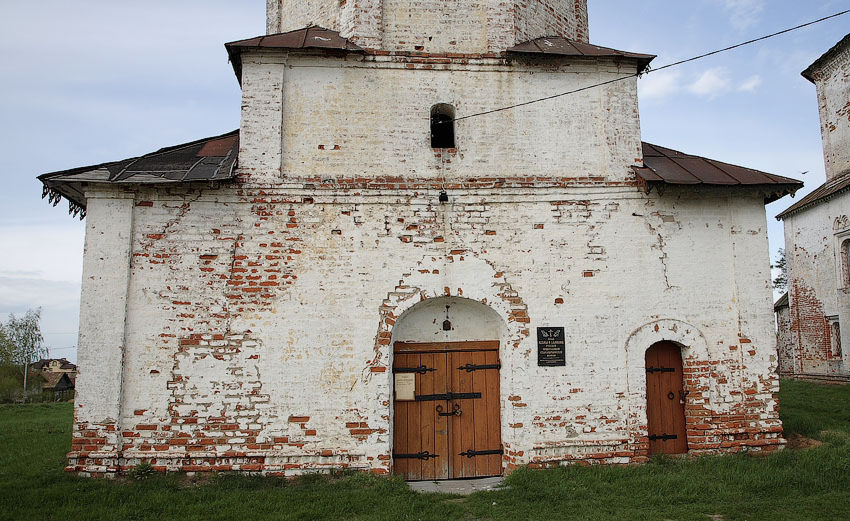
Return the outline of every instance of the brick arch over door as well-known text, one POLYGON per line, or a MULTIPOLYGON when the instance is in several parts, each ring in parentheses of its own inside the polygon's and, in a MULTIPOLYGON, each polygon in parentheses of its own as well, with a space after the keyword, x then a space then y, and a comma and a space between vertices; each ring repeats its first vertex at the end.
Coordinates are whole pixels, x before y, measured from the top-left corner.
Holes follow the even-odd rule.
MULTIPOLYGON (((643 325, 631 333, 626 342, 628 408, 628 427, 631 443, 635 445, 640 442, 640 438, 646 435, 647 424, 646 405, 646 377, 645 356, 647 349, 660 342, 671 342, 680 347, 685 374, 684 383, 685 391, 690 392, 695 389, 709 386, 710 372, 710 357, 707 340, 699 329, 691 324, 676 319, 661 319, 643 325)), ((693 420, 686 415, 686 420, 689 424, 693 420)), ((688 398, 694 398, 694 392, 688 398)))
POLYGON ((507 450, 511 441, 510 434, 506 432, 505 426, 514 422, 514 407, 504 407, 505 397, 512 394, 515 387, 512 376, 519 363, 531 356, 533 344, 530 340, 529 318, 526 305, 507 279, 504 272, 499 271, 486 261, 471 252, 451 255, 437 256, 427 255, 412 269, 398 278, 398 284, 389 290, 379 312, 379 322, 374 345, 375 354, 368 370, 372 378, 385 378, 383 388, 390 389, 391 371, 375 370, 392 366, 393 327, 404 312, 417 304, 431 298, 444 297, 458 297, 475 301, 487 306, 495 312, 504 323, 499 340, 501 364, 500 393, 502 397, 502 439, 507 450))

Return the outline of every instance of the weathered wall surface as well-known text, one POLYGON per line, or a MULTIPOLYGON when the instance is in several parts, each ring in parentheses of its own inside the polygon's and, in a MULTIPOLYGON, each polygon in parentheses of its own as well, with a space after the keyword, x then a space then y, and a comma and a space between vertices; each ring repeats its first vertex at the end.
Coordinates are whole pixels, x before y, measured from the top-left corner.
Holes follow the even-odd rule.
POLYGON ((287 180, 309 178, 318 185, 324 181, 356 184, 358 180, 419 179, 448 184, 496 182, 501 178, 584 178, 585 182, 623 181, 632 175, 630 167, 641 158, 636 82, 633 78, 548 102, 456 122, 456 149, 441 152, 430 147, 430 109, 439 102, 454 105, 458 117, 509 105, 632 74, 635 67, 603 60, 598 63, 576 59, 556 67, 507 65, 501 60, 457 60, 453 63, 421 59, 388 61, 377 58, 341 60, 292 57, 285 64, 279 55, 261 54, 244 55, 242 138, 239 164, 254 173, 252 180, 279 183, 281 167, 287 180))
POLYGON ((845 192, 784 218, 786 253, 788 267, 791 337, 795 347, 798 363, 797 372, 815 374, 850 374, 850 359, 847 352, 846 339, 850 338, 850 288, 842 271, 841 246, 844 241, 850 239, 850 193, 845 192), (838 352, 833 346, 834 331, 830 322, 836 322, 845 346, 838 352))
POLYGON ((518 43, 544 36, 562 36, 575 40, 588 41, 587 0, 533 0, 529 1, 485 2, 478 0, 461 0, 450 2, 442 0, 365 0, 359 2, 274 0, 267 0, 267 33, 290 31, 312 24, 336 30, 362 47, 390 51, 407 51, 446 54, 451 53, 476 54, 498 53, 518 43))
POLYGON ((314 25, 337 31, 340 31, 339 16, 341 8, 339 0, 267 0, 267 33, 272 34, 291 31, 314 25))
POLYGON ((95 383, 81 395, 69 469, 89 473, 114 473, 146 460, 160 469, 249 471, 290 475, 312 470, 347 467, 389 473, 392 465, 392 341, 446 335, 404 312, 437 296, 461 302, 450 339, 499 338, 501 422, 505 470, 522 464, 547 465, 578 460, 621 463, 647 458, 645 350, 663 339, 683 346, 688 444, 692 453, 777 448, 782 444, 776 399, 778 389, 763 195, 752 189, 675 189, 648 195, 629 168, 640 163, 639 123, 634 79, 555 101, 457 122, 457 150, 433 150, 428 142, 428 111, 435 102, 453 103, 461 115, 530 99, 634 71, 603 60, 531 66, 491 59, 376 56, 353 60, 294 57, 287 62, 261 53, 244 55, 239 181, 218 188, 190 186, 90 193, 89 238, 106 233, 105 247, 120 254, 107 260, 95 247, 86 252, 85 300, 105 298, 83 308, 81 322, 109 327, 109 346, 94 337, 80 337, 80 377, 95 383), (565 326, 567 366, 537 367, 535 327, 565 326), (107 299, 98 279, 123 281, 124 300, 107 299), (477 304, 491 309, 472 326, 477 304), (106 205, 120 206, 113 222, 106 205))
MULTIPOLYGON (((116 321, 116 336, 125 338, 123 381, 118 404, 103 404, 84 393, 79 402, 94 423, 78 422, 69 469, 104 474, 148 460, 160 469, 258 471, 290 475, 309 469, 348 467, 388 473, 391 463, 391 344, 397 319, 421 300, 444 295, 486 303, 501 319, 502 426, 506 468, 528 463, 542 465, 575 460, 614 462, 639 461, 647 456, 644 351, 657 340, 674 340, 683 346, 689 442, 692 452, 776 447, 781 441, 775 394, 778 390, 768 271, 765 220, 760 193, 731 198, 726 191, 644 193, 635 186, 585 186, 552 189, 541 185, 512 190, 456 190, 448 203, 438 204, 435 191, 375 191, 364 188, 300 189, 253 185, 185 193, 147 190, 136 194, 130 216, 115 223, 119 230, 132 226, 126 320, 118 309, 83 309, 84 320, 116 321), (567 367, 536 367, 534 327, 564 324, 567 334, 567 367)), ((80 339, 81 379, 97 370, 102 347, 80 339)), ((98 268, 102 277, 121 275, 127 264, 102 265, 88 252, 86 272, 98 268)), ((90 227, 106 221, 95 211, 90 227)), ((86 279, 84 292, 99 286, 86 279)))
POLYGON ((850 173, 850 96, 850 40, 837 53, 822 65, 813 75, 817 89, 818 110, 819 108, 827 180, 850 173))
POLYGON ((777 340, 777 349, 779 358, 778 371, 780 375, 793 375, 797 371, 796 352, 794 348, 795 344, 793 340, 791 329, 791 318, 789 305, 786 305, 776 310, 777 340))

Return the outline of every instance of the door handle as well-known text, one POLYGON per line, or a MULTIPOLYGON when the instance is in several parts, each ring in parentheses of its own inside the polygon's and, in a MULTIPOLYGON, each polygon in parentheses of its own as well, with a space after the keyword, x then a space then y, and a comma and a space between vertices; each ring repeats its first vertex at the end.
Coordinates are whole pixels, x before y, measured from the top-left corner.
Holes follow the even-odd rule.
POLYGON ((439 416, 459 416, 463 413, 459 403, 454 403, 452 411, 448 412, 443 412, 443 408, 442 405, 437 405, 436 410, 439 416))

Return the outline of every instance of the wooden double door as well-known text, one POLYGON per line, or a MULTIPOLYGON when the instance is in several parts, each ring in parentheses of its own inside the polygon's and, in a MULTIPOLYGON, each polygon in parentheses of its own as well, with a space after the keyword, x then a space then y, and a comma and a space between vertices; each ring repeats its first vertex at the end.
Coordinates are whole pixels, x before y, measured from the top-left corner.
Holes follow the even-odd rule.
POLYGON ((502 475, 502 455, 500 418, 498 341, 487 342, 419 343, 395 343, 393 370, 395 386, 394 400, 393 468, 395 473, 409 480, 456 479, 502 475))
POLYGON ((683 383, 683 367, 680 348, 675 344, 666 341, 654 344, 647 350, 645 355, 646 371, 647 420, 648 424, 649 454, 663 453, 668 454, 678 454, 687 452, 688 448, 686 431, 685 408, 686 395, 683 383))

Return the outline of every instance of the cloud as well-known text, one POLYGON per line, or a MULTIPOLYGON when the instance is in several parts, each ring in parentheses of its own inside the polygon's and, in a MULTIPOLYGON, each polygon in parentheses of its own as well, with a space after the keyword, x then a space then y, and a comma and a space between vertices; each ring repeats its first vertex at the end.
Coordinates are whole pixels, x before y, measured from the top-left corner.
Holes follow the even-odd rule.
POLYGON ((741 92, 754 92, 760 84, 761 85, 762 81, 761 77, 758 75, 753 75, 747 79, 739 86, 737 90, 741 92))
POLYGON ((688 86, 688 90, 694 94, 712 99, 728 91, 730 87, 729 71, 723 67, 716 67, 704 71, 696 81, 688 86))
POLYGON ((765 8, 765 0, 721 0, 725 11, 729 14, 731 24, 740 31, 744 30, 755 24, 759 21, 759 16, 765 8))
POLYGON ((677 71, 662 72, 650 74, 642 78, 639 83, 639 92, 642 99, 662 99, 674 94, 680 90, 680 81, 681 73, 677 71))

